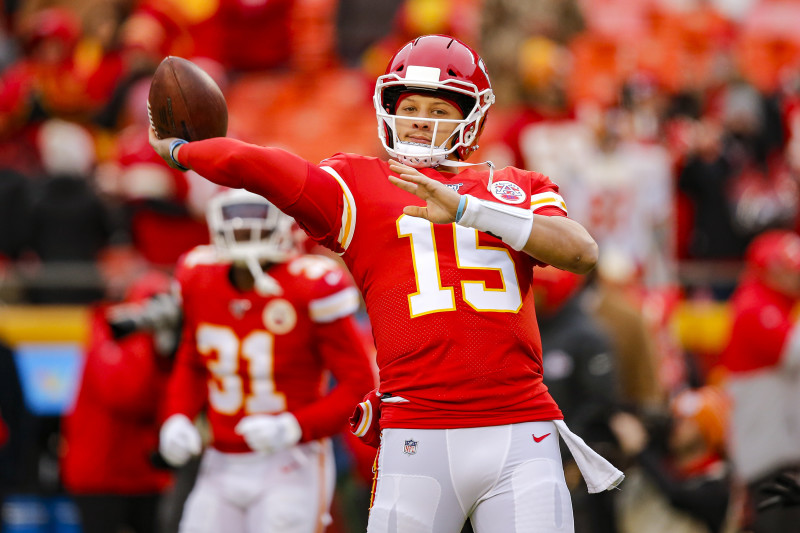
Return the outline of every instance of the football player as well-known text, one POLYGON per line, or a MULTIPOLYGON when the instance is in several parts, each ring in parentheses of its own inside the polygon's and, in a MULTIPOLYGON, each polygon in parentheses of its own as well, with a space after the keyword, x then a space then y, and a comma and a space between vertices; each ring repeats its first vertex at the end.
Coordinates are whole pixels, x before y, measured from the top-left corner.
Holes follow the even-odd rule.
POLYGON ((617 485, 623 475, 568 430, 561 413, 542 382, 542 354, 530 284, 535 266, 545 263, 583 274, 596 264, 597 246, 586 230, 568 217, 556 184, 540 173, 465 161, 475 148, 494 98, 486 68, 476 51, 450 36, 427 35, 406 44, 391 59, 385 75, 378 77, 374 95, 380 139, 392 160, 339 153, 316 166, 282 149, 256 146, 224 137, 188 143, 178 138, 159 140, 151 130, 151 145, 172 167, 191 168, 213 182, 257 192, 294 217, 311 238, 342 255, 363 295, 374 333, 380 377, 380 442, 374 495, 367 532, 399 531, 456 533, 469 517, 476 532, 573 531, 572 512, 559 452, 559 434, 574 451, 590 491, 601 491, 617 485))
POLYGON ((342 430, 355 404, 375 383, 365 341, 354 318, 361 301, 347 271, 331 258, 300 254, 294 221, 260 196, 237 189, 211 199, 207 216, 213 244, 192 249, 179 262, 175 273, 184 312, 183 336, 167 390, 166 419, 161 427, 159 449, 166 462, 179 467, 201 451, 203 441, 193 419, 205 410, 212 438, 203 455, 198 478, 186 504, 179 528, 182 533, 318 532, 331 520, 328 514, 334 486, 334 466, 330 436, 342 430), (328 387, 332 374, 336 386, 328 387))

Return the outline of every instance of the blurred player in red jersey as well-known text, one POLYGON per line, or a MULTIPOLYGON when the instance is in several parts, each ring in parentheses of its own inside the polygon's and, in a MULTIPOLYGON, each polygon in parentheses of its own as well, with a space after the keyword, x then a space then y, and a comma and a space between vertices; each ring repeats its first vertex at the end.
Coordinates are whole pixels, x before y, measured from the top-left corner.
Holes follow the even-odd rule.
POLYGON ((556 185, 540 173, 465 161, 474 149, 494 97, 483 60, 461 40, 431 34, 407 43, 391 60, 384 76, 378 78, 374 98, 381 141, 393 160, 338 153, 317 166, 281 149, 260 147, 224 137, 185 144, 179 139, 158 140, 151 131, 151 146, 172 166, 192 169, 213 182, 260 193, 296 220, 313 239, 342 255, 364 296, 376 343, 380 380, 380 441, 375 490, 367 531, 458 532, 469 517, 476 532, 573 531, 573 517, 559 452, 559 435, 573 450, 591 493, 608 489, 619 484, 623 475, 567 429, 560 411, 542 383, 542 353, 530 286, 535 266, 547 263, 580 274, 595 266, 598 247, 585 229, 568 218, 556 185))
POLYGON ((211 447, 204 452, 197 482, 185 505, 180 532, 316 532, 326 526, 334 484, 334 465, 329 437, 343 429, 355 403, 375 384, 370 361, 353 316, 361 300, 346 270, 328 257, 300 255, 295 222, 257 194, 230 190, 212 199, 207 216, 214 245, 195 247, 179 261, 176 272, 184 314, 183 334, 168 387, 165 420, 160 433, 160 452, 168 463, 179 466, 201 452, 201 436, 192 421, 204 408, 212 435, 211 447), (330 373, 336 380, 336 386, 326 393, 330 373))

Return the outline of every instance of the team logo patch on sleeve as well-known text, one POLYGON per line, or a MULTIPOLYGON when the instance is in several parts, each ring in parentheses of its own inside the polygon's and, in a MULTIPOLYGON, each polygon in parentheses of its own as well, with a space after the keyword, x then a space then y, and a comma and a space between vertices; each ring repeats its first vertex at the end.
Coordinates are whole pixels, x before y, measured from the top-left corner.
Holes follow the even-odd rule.
POLYGON ((410 439, 409 440, 405 440, 404 445, 403 452, 404 454, 413 455, 417 453, 417 448, 418 442, 414 440, 410 439))
POLYGON ((263 322, 267 330, 272 333, 278 335, 285 334, 294 329, 297 322, 297 315, 295 309, 289 301, 280 298, 270 301, 265 307, 262 314, 263 322))
POLYGON ((518 204, 522 203, 526 199, 526 194, 520 186, 510 181, 498 181, 491 184, 491 192, 493 196, 505 203, 518 204))

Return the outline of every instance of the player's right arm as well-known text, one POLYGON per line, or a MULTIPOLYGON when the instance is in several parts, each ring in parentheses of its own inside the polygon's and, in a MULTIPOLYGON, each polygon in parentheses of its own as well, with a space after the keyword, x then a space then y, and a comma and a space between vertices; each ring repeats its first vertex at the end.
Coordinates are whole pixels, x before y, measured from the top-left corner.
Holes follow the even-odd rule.
POLYGON ((197 253, 197 248, 179 259, 175 272, 176 290, 181 292, 180 299, 183 307, 184 319, 179 346, 175 356, 174 365, 168 381, 163 409, 165 418, 175 414, 182 414, 193 420, 202 411, 205 406, 207 398, 207 385, 206 368, 199 355, 196 344, 195 325, 191 318, 192 314, 188 307, 192 305, 192 298, 187 298, 186 287, 190 285, 191 265, 197 253))
POLYGON ((172 168, 177 168, 176 163, 193 170, 205 178, 217 184, 233 188, 243 188, 263 196, 285 213, 293 217, 311 237, 320 240, 335 231, 340 223, 343 203, 342 190, 337 182, 331 175, 315 165, 287 151, 277 148, 263 147, 228 138, 215 138, 178 145, 171 152, 173 138, 158 139, 150 128, 150 145, 172 168))

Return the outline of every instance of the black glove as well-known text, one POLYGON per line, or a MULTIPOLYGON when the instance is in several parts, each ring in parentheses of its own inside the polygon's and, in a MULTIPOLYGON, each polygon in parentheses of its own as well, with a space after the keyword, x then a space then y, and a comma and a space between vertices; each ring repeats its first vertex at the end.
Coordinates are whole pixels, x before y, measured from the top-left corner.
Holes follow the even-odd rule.
POLYGON ((758 504, 757 509, 760 511, 775 507, 781 507, 796 506, 800 505, 800 482, 797 478, 783 472, 767 484, 759 488, 759 492, 765 495, 765 498, 758 504))

